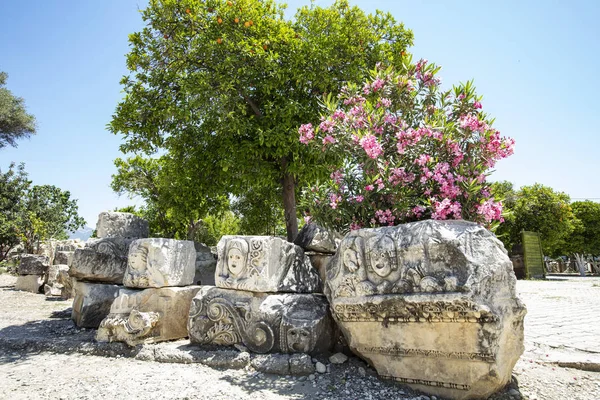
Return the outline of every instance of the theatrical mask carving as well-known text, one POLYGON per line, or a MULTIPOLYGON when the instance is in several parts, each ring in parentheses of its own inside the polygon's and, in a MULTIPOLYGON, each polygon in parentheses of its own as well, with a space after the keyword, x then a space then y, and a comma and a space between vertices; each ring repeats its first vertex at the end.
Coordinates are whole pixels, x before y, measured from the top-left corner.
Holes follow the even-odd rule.
POLYGON ((227 265, 229 273, 233 276, 236 277, 240 276, 244 271, 246 267, 246 261, 248 253, 248 243, 244 240, 234 239, 229 242, 227 253, 227 265))

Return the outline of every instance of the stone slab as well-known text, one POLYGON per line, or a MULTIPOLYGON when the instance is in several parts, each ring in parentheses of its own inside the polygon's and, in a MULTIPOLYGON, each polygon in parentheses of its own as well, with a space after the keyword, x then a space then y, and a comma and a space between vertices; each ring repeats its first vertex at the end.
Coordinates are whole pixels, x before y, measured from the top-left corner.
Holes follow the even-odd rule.
POLYGON ((46 273, 49 266, 49 259, 46 255, 23 254, 21 257, 20 263, 17 269, 17 273, 20 275, 42 275, 46 273))
POLYGON ((401 226, 353 231, 344 238, 334 258, 327 266, 326 294, 330 302, 333 315, 351 350, 374 366, 380 376, 400 382, 433 395, 455 399, 486 398, 509 382, 513 368, 523 351, 523 321, 526 309, 514 292, 516 281, 511 262, 503 246, 493 234, 476 224, 464 221, 422 221, 401 226))
POLYGON ((74 251, 56 251, 54 257, 53 264, 58 265, 63 264, 61 265, 66 265, 70 266, 71 264, 72 258, 73 260, 74 251))
POLYGON ((40 293, 40 289, 44 284, 44 275, 18 275, 15 285, 15 290, 31 292, 32 293, 40 293))
POLYGON ((72 285, 66 286, 59 282, 64 280, 64 274, 68 275, 69 267, 70 266, 66 265, 54 264, 49 267, 46 282, 44 286, 44 292, 47 297, 60 297, 64 299, 67 299, 71 297, 71 293, 72 285))
POLYGON ((193 241, 159 238, 137 239, 131 243, 128 258, 127 267, 123 281, 124 286, 135 288, 154 288, 192 285, 194 281, 196 254, 193 241))
POLYGON ((127 256, 132 239, 116 238, 105 238, 101 239, 92 239, 86 243, 86 248, 75 250, 70 268, 70 276, 82 281, 99 282, 121 284, 127 267, 127 256))
POLYGON ((96 234, 98 238, 118 237, 127 238, 146 238, 149 234, 149 226, 147 221, 131 213, 113 212, 102 212, 99 215, 96 227, 96 234))
POLYGON ((333 326, 325 296, 317 294, 271 294, 225 289, 204 285, 192 301, 188 323, 188 330, 191 343, 226 345, 244 344, 250 351, 257 353, 310 353, 315 354, 325 352, 331 347, 333 340, 333 326))
POLYGON ((110 309, 113 302, 120 294, 133 294, 137 291, 131 289, 127 289, 120 285, 95 283, 76 281, 73 287, 74 293, 74 297, 72 313, 72 319, 77 326, 88 328, 98 328, 103 319, 110 313, 110 309))
POLYGON ((322 227, 314 223, 308 223, 302 228, 294 242, 297 245, 308 251, 323 253, 335 254, 337 247, 337 243, 341 238, 333 232, 322 227))
POLYGON ((308 258, 301 247, 277 237, 261 236, 223 236, 218 244, 218 262, 215 277, 215 283, 217 287, 250 291, 265 293, 270 292, 282 292, 311 293, 321 291, 322 284, 317 272, 312 266, 308 258))
POLYGON ((97 332, 96 340, 100 342, 124 342, 131 346, 144 343, 151 343, 184 338, 188 336, 187 325, 189 310, 192 299, 200 289, 200 286, 153 288, 132 293, 124 293, 119 295, 112 304, 109 315, 102 321, 97 332))

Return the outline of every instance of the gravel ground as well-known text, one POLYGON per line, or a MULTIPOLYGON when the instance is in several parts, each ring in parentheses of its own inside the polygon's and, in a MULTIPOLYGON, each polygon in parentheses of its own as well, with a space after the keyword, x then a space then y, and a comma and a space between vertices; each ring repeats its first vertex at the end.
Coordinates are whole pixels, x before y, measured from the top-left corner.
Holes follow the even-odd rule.
MULTIPOLYGON (((13 291, 15 277, 3 274, 0 279, 0 399, 210 399, 406 399, 435 400, 435 396, 425 396, 398 384, 382 381, 377 378, 374 371, 357 358, 351 357, 346 363, 339 365, 331 364, 329 373, 298 377, 263 374, 249 367, 241 369, 219 369, 200 364, 161 363, 117 356, 111 357, 80 354, 81 348, 64 346, 71 343, 90 344, 95 331, 76 329, 69 320, 71 302, 48 300, 42 295, 13 291), (44 341, 48 339, 62 344, 53 352, 31 346, 32 341, 44 341), (20 346, 21 340, 30 344, 20 346)), ((600 373, 560 367, 545 363, 540 358, 540 349, 528 348, 515 368, 512 384, 492 398, 497 400, 520 399, 600 399, 600 373)))

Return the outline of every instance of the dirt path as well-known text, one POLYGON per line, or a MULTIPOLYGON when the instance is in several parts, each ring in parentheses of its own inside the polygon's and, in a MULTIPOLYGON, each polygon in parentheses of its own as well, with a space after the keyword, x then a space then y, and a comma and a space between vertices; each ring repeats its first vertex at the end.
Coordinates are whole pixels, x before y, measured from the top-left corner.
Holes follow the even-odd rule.
MULTIPOLYGON (((43 295, 13 291, 14 277, 0 274, 0 399, 179 399, 371 399, 407 399, 434 400, 434 396, 421 396, 400 385, 380 381, 371 369, 355 358, 340 366, 332 364, 330 373, 305 377, 291 377, 263 374, 250 369, 218 369, 199 364, 169 364, 118 357, 102 357, 68 352, 67 343, 91 343, 94 332, 75 328, 69 319, 71 302, 46 300, 43 295), (62 341, 60 353, 37 350, 29 344, 20 349, 18 343, 35 340, 43 341, 47 338, 62 341)), ((560 367, 545 363, 539 347, 533 348, 529 345, 514 371, 514 384, 493 398, 501 399, 600 400, 600 373, 560 367)))

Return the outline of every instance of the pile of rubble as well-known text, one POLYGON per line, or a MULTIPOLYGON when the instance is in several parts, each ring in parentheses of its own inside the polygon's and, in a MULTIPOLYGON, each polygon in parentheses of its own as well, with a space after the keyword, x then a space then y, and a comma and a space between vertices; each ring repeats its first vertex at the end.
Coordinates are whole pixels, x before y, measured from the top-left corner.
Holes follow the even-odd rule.
POLYGON ((65 263, 50 267, 47 259, 24 257, 19 271, 21 283, 32 281, 38 286, 47 274, 47 293, 62 296, 68 291, 64 278, 67 273, 73 281, 74 300, 72 318, 79 327, 97 328, 96 340, 102 342, 124 342, 131 346, 189 337, 191 344, 202 347, 216 345, 235 346, 254 353, 288 353, 291 373, 308 375, 314 371, 312 356, 330 354, 335 345, 345 344, 349 350, 372 365, 381 377, 399 382, 433 395, 459 399, 489 396, 510 382, 511 372, 523 349, 523 323, 525 308, 516 296, 512 265, 501 243, 489 232, 476 224, 463 221, 424 221, 393 227, 353 231, 341 239, 311 223, 305 227, 294 244, 277 237, 257 236, 224 236, 218 244, 215 255, 205 246, 188 241, 148 237, 148 223, 130 214, 102 213, 97 226, 98 237, 73 252, 71 262, 68 253, 54 256, 65 263))

